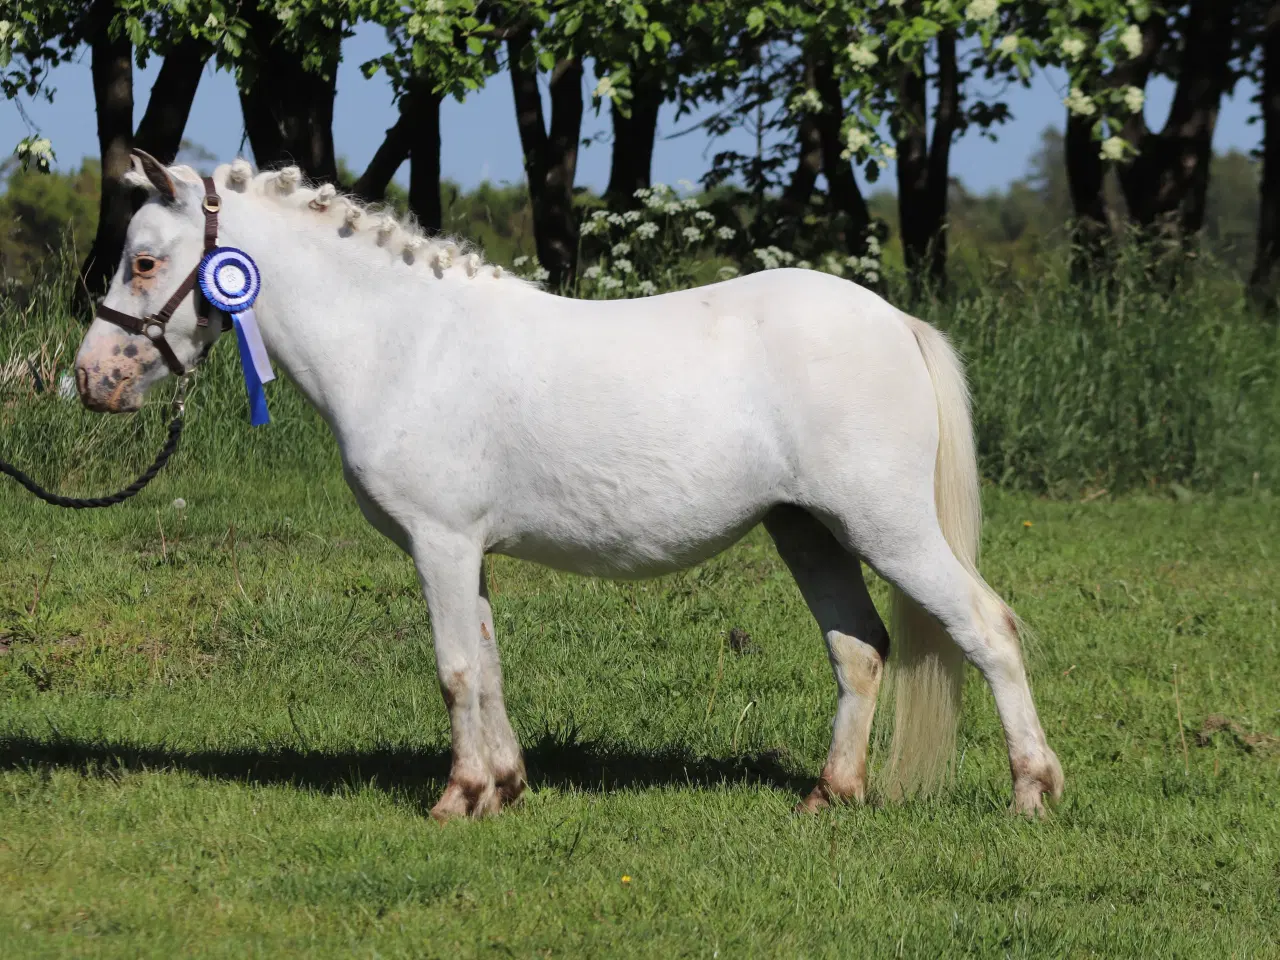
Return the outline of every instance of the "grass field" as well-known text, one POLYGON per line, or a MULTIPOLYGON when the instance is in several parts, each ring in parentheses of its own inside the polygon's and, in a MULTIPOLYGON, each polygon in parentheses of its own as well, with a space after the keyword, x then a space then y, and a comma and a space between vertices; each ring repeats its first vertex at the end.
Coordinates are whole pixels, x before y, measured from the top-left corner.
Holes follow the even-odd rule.
POLYGON ((984 568, 1039 634, 1027 657, 1045 727, 1067 773, 1067 797, 1048 822, 1028 823, 1007 815, 1008 773, 990 694, 971 672, 955 790, 934 800, 797 817, 789 809, 823 762, 835 696, 819 634, 763 532, 705 566, 662 581, 618 585, 564 576, 500 558, 493 565, 494 604, 513 720, 527 751, 532 786, 522 806, 490 822, 438 825, 426 816, 448 770, 447 718, 434 678, 428 621, 411 565, 363 523, 335 470, 312 476, 177 471, 128 506, 90 515, 44 509, 11 485, 0 490, 0 933, 4 956, 1006 956, 1280 956, 1280 645, 1277 641, 1280 511, 1267 494, 1057 502, 989 492, 984 568))

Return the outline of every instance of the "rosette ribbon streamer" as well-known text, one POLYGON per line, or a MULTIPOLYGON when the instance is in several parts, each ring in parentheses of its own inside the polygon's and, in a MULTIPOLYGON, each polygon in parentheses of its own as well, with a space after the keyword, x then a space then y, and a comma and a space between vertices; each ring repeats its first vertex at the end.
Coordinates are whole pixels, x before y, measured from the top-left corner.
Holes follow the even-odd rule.
POLYGON ((264 385, 275 378, 252 306, 261 288, 260 272, 251 257, 239 249, 231 247, 216 247, 203 257, 196 277, 201 291, 212 306, 230 315, 235 330, 242 370, 249 402, 251 425, 258 426, 269 422, 264 385))

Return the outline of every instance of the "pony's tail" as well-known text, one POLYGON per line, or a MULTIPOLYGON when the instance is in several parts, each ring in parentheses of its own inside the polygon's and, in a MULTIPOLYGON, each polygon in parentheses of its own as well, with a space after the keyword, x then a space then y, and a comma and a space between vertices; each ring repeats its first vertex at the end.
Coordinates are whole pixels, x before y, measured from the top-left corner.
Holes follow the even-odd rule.
MULTIPOLYGON (((886 794, 894 800, 934 791, 949 778, 954 755, 964 673, 964 655, 938 622, 898 589, 893 587, 891 603, 892 656, 887 681, 895 706, 893 735, 882 780, 886 794)), ((944 334, 922 320, 906 318, 923 357, 935 392, 939 433, 934 480, 936 511, 942 532, 953 553, 978 584, 989 593, 976 569, 981 523, 979 479, 967 384, 960 361, 944 334)))

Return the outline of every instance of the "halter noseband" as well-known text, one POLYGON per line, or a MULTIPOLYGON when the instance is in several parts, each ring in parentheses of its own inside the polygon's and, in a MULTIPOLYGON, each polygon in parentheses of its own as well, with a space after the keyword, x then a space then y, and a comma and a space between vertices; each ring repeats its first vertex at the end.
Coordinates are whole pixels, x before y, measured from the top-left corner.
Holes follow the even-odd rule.
MULTIPOLYGON (((198 327, 207 327, 212 306, 199 289, 197 282, 199 267, 198 263, 159 311, 145 318, 141 318, 101 305, 97 308, 96 317, 105 320, 133 333, 145 336, 155 345, 170 370, 177 376, 183 376, 188 372, 164 337, 167 324, 187 293, 193 293, 198 327)), ((211 177, 202 178, 205 193, 201 204, 205 219, 204 232, 204 255, 217 248, 218 218, 221 201, 211 177)), ((230 327, 230 318, 224 313, 222 325, 223 332, 230 327)))

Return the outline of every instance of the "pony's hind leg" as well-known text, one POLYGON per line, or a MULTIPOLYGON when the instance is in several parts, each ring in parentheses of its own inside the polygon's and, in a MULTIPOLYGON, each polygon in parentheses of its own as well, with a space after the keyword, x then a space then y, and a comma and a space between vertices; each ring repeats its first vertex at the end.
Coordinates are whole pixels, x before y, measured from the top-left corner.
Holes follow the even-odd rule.
POLYGON ((821 523, 799 508, 778 506, 767 515, 764 522, 818 624, 825 641, 838 688, 838 702, 828 758, 816 786, 797 809, 813 812, 839 800, 864 800, 866 795, 868 740, 889 641, 888 634, 868 594, 858 558, 844 549, 821 523))
MULTIPOLYGON (((1011 609, 984 581, 961 564, 936 525, 900 539, 868 537, 867 562, 916 605, 940 623, 967 658, 981 672, 991 688, 1006 739, 1014 791, 1013 810, 1030 816, 1043 812, 1043 796, 1060 797, 1064 780, 1057 757, 1047 744, 1026 677, 1016 619, 1011 609)), ((928 745, 903 742, 900 749, 906 751, 928 745)))

